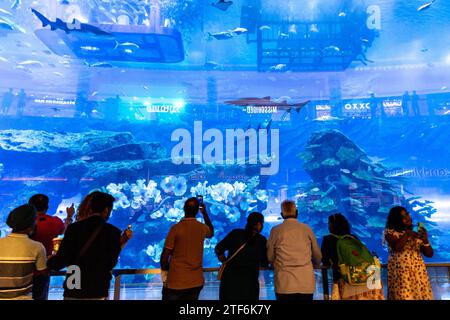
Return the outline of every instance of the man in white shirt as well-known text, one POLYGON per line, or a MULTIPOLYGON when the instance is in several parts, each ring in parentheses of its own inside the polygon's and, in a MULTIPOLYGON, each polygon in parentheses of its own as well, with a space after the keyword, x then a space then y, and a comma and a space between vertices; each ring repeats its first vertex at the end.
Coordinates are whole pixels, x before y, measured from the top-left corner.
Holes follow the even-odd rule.
POLYGON ((281 204, 281 214, 284 220, 283 223, 272 228, 267 244, 267 254, 269 262, 274 266, 275 282, 275 291, 277 300, 312 300, 315 289, 315 283, 314 268, 320 267, 321 257, 321 251, 314 233, 308 225, 301 223, 297 220, 298 212, 294 201, 286 200, 281 204))
POLYGON ((38 275, 47 273, 46 258, 46 252, 44 246, 39 242, 31 240, 29 236, 32 232, 34 228, 36 217, 36 212, 34 206, 26 204, 12 210, 7 219, 7 225, 12 228, 11 234, 5 237, 0 239, 0 299, 31 300, 32 298, 33 274, 38 275))

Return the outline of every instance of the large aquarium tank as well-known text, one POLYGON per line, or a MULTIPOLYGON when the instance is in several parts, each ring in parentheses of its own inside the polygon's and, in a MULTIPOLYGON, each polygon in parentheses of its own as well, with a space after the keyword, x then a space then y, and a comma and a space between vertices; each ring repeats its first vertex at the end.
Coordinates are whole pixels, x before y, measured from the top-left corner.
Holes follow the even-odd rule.
POLYGON ((0 0, 0 228, 2 237, 10 231, 4 222, 11 209, 26 202, 33 193, 46 193, 50 198, 49 213, 65 218, 65 207, 79 204, 84 196, 95 189, 111 193, 116 199, 110 222, 123 230, 131 224, 135 234, 121 254, 117 268, 157 268, 167 230, 183 217, 184 200, 202 194, 216 231, 214 238, 205 241, 205 267, 219 266, 213 248, 232 229, 244 227, 247 215, 255 210, 265 214, 264 235, 280 222, 280 202, 293 198, 299 209, 299 220, 310 225, 319 240, 328 233, 327 217, 340 211, 351 221, 352 231, 386 262, 387 254, 382 235, 390 207, 404 205, 416 222, 424 222, 436 254, 430 261, 450 261, 450 20, 450 2, 442 0, 91 0, 0 0))

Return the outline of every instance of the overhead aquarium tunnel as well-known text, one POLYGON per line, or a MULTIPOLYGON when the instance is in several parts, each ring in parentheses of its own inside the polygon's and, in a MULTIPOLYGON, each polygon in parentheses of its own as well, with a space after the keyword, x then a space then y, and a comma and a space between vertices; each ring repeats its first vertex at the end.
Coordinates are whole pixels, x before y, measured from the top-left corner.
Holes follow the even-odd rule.
POLYGON ((294 199, 299 207, 299 219, 309 224, 319 239, 328 233, 327 217, 341 211, 351 222, 353 232, 386 262, 387 252, 382 239, 388 211, 393 205, 404 205, 416 222, 423 222, 429 231, 435 254, 432 261, 444 262, 450 260, 450 153, 448 139, 450 127, 450 38, 446 31, 450 29, 450 3, 438 0, 427 6, 424 0, 288 0, 284 1, 254 0, 152 0, 20 1, 0 0, 0 228, 2 236, 9 232, 5 220, 10 210, 38 192, 50 195, 50 213, 64 217, 66 207, 74 203, 76 207, 88 192, 99 189, 111 193, 116 199, 111 222, 123 230, 131 223, 135 234, 121 255, 118 268, 157 268, 164 240, 170 227, 183 217, 183 202, 190 196, 203 195, 216 230, 215 237, 205 242, 205 267, 217 267, 219 263, 213 251, 215 244, 233 229, 243 227, 248 213, 259 211, 265 215, 264 236, 280 221, 280 203, 285 199, 294 199))

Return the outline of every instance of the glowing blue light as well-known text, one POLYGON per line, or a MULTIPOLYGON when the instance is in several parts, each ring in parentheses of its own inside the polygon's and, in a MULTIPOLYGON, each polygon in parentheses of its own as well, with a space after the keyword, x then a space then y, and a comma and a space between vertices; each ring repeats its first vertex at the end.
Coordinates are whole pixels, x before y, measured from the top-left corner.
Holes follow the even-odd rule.
POLYGON ((185 106, 185 101, 182 99, 178 99, 180 100, 176 100, 174 103, 174 106, 179 109, 183 109, 185 106))
POLYGON ((100 49, 100 48, 93 46, 81 46, 80 49, 87 51, 99 51, 100 49))

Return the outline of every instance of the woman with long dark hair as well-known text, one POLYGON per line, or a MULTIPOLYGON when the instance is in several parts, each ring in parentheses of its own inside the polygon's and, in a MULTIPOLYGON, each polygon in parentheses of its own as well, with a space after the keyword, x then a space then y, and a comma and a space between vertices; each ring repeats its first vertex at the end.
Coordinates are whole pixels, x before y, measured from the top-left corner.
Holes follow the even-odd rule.
POLYGON ((432 248, 428 239, 428 234, 425 228, 419 227, 417 232, 413 232, 413 223, 410 215, 404 207, 396 206, 391 209, 388 216, 384 237, 389 247, 388 272, 388 299, 393 300, 432 300, 433 296, 430 282, 422 255, 428 257, 432 257, 434 253, 432 248))
POLYGON ((322 252, 322 263, 324 266, 332 268, 333 281, 332 300, 384 300, 384 296, 381 289, 370 289, 366 286, 359 286, 351 285, 345 282, 339 270, 339 262, 337 248, 338 237, 349 236, 358 239, 357 237, 351 234, 351 227, 347 219, 340 213, 329 216, 328 221, 328 226, 330 234, 324 237, 321 248, 322 252))
POLYGON ((226 266, 223 272, 220 285, 220 291, 219 296, 220 300, 259 300, 259 268, 268 266, 266 251, 266 245, 267 239, 260 234, 263 228, 264 218, 262 214, 257 212, 253 212, 247 218, 247 223, 244 229, 234 229, 221 241, 215 246, 215 252, 221 262, 226 262, 226 266), (226 251, 229 257, 224 256, 226 251))

